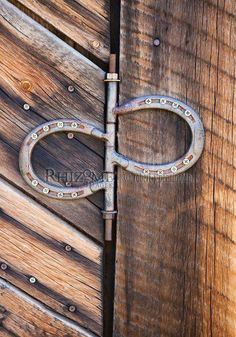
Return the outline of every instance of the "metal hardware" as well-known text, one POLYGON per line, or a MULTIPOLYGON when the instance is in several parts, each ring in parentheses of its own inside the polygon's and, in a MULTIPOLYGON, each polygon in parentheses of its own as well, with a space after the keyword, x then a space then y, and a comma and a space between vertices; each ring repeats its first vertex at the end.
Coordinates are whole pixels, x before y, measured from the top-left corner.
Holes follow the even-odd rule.
POLYGON ((31 276, 29 279, 29 282, 32 284, 36 283, 37 279, 35 277, 31 276))
POLYGON ((156 46, 156 47, 160 45, 160 40, 161 39, 157 38, 156 39, 155 38, 153 42, 154 46, 156 46))
POLYGON ((8 267, 6 263, 1 263, 0 266, 1 270, 5 271, 8 267))
POLYGON ((69 312, 73 313, 77 310, 76 306, 72 305, 71 304, 68 308, 69 312))
POLYGON ((73 248, 69 245, 65 245, 64 249, 66 250, 64 251, 70 252, 72 249, 73 248))
POLYGON ((71 93, 73 93, 75 90, 74 86, 70 85, 67 87, 67 90, 71 93))
POLYGON ((88 196, 100 190, 105 190, 105 208, 103 212, 103 217, 105 220, 105 236, 106 240, 111 240, 112 234, 112 221, 116 214, 114 202, 115 176, 115 167, 119 166, 134 174, 152 178, 159 178, 173 176, 182 173, 194 165, 199 158, 202 152, 204 144, 204 131, 202 123, 197 113, 190 107, 184 103, 174 98, 160 95, 155 95, 140 97, 132 100, 120 106, 116 106, 118 82, 118 75, 115 71, 115 58, 111 56, 111 62, 109 70, 105 80, 107 83, 107 104, 106 131, 104 132, 93 125, 79 120, 71 119, 62 119, 50 121, 38 126, 28 134, 23 143, 20 151, 19 164, 21 173, 26 182, 38 192, 52 198, 67 200, 83 198, 88 196), (164 164, 154 164, 142 163, 131 159, 117 152, 115 148, 116 127, 117 117, 146 109, 163 109, 177 114, 187 122, 192 132, 192 141, 187 153, 173 162, 164 164), (60 187, 48 184, 37 176, 32 167, 31 158, 33 150, 36 144, 46 136, 59 132, 76 133, 80 133, 90 135, 105 142, 105 166, 103 178, 82 187, 60 187))
POLYGON ((23 106, 23 109, 27 111, 30 109, 29 103, 28 105, 26 102, 23 106))

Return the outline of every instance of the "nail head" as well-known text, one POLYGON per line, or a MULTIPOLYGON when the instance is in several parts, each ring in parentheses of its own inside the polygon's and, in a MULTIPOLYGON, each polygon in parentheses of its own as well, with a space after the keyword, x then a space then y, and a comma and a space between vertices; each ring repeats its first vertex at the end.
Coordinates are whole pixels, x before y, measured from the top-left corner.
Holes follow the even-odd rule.
POLYGON ((70 85, 67 87, 67 90, 71 93, 75 91, 75 90, 74 86, 70 85))
POLYGON ((68 309, 69 311, 73 313, 74 312, 76 311, 76 306, 72 305, 70 305, 68 309))
POLYGON ((30 277, 29 282, 33 284, 37 282, 35 281, 37 281, 35 277, 30 277))
POLYGON ((160 40, 161 39, 157 38, 156 39, 155 38, 153 42, 154 46, 156 46, 156 47, 160 45, 160 40))
POLYGON ((23 109, 27 111, 30 109, 29 103, 28 105, 26 102, 23 106, 23 109))
POLYGON ((1 263, 0 267, 2 270, 6 270, 8 267, 6 263, 1 263))

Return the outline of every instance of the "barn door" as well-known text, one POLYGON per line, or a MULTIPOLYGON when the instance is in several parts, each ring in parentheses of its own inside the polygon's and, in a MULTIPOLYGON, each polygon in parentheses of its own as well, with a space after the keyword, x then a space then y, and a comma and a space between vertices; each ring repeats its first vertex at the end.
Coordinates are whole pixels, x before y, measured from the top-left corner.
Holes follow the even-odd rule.
MULTIPOLYGON (((103 206, 103 193, 99 192, 84 199, 67 201, 49 198, 36 192, 25 183, 20 174, 18 160, 20 146, 28 133, 35 127, 49 120, 61 118, 75 118, 91 123, 100 129, 104 130, 104 115, 105 93, 104 78, 110 51, 109 46, 109 1, 104 1, 12 1, 0 0, 1 21, 0 68, 1 105, 0 122, 1 126, 0 153, 0 193, 1 197, 0 228, 0 282, 1 292, 0 311, 1 319, 0 336, 101 336, 103 332, 103 221, 101 213, 103 206)), ((52 184, 60 186, 79 186, 92 181, 100 176, 103 170, 104 144, 95 139, 84 135, 77 135, 73 138, 67 133, 50 136, 38 144, 33 153, 32 162, 37 175, 52 184)))
MULTIPOLYGON (((158 0, 110 0, 0 0, 1 39, 0 50, 0 244, 0 336, 15 337, 86 337, 231 337, 235 337, 235 158, 234 153, 235 139, 235 0, 172 1, 158 0), (104 142, 116 141, 111 131, 109 138, 105 133, 105 111, 109 109, 109 92, 104 84, 110 52, 120 53, 120 78, 119 105, 114 109, 110 117, 118 121, 116 148, 123 156, 112 153, 114 163, 123 167, 117 169, 117 205, 116 242, 104 243, 104 223, 101 212, 104 208, 104 194, 101 190, 82 199, 63 200, 63 194, 58 193, 58 198, 50 198, 46 188, 41 194, 36 191, 38 182, 33 180, 30 188, 20 174, 18 162, 20 148, 26 136, 38 125, 44 124, 43 131, 48 132, 48 121, 61 118, 81 120, 101 131, 98 138, 69 131, 51 135, 37 142, 32 157, 32 164, 37 176, 51 184, 67 188, 89 184, 100 178, 111 156, 104 149, 104 142), (203 146, 202 119, 205 131, 205 146, 202 156, 198 162, 203 146), (199 154, 197 158, 188 153, 189 149, 199 154), (115 275, 115 289, 113 298, 113 279, 115 275), (121 7, 121 20, 119 20, 119 2, 121 7), (112 319, 114 298, 114 325, 112 319), (120 39, 120 51, 116 50, 120 39)), ((35 134, 30 134, 34 141, 40 133, 35 134)), ((110 81, 117 82, 117 77, 110 77, 110 81)))

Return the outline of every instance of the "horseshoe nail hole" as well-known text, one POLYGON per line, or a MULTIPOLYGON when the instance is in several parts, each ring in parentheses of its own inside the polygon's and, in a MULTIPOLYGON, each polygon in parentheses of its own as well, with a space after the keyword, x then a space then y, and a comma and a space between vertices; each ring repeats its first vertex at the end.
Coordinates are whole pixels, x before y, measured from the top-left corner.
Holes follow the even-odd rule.
POLYGON ((123 154, 131 159, 142 162, 153 164, 162 164, 172 162, 184 155, 190 146, 192 140, 190 127, 184 119, 173 113, 165 110, 153 110, 146 111, 148 110, 139 111, 132 115, 132 114, 124 116, 119 120, 120 125, 119 132, 119 145, 121 149, 125 146, 126 150, 123 154))

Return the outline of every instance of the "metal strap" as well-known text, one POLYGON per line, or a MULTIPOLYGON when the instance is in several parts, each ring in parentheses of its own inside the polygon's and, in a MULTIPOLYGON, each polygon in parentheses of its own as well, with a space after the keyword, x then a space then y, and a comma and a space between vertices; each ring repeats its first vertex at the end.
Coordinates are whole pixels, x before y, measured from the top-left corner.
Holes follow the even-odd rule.
POLYGON ((111 241, 111 231, 112 221, 116 212, 114 208, 114 191, 115 187, 114 174, 115 166, 117 165, 134 174, 152 178, 160 178, 173 176, 182 173, 194 165, 201 155, 204 144, 204 131, 202 123, 197 113, 190 107, 184 103, 174 98, 165 96, 155 95, 136 98, 118 107, 116 106, 117 96, 118 73, 108 73, 106 80, 108 84, 108 96, 107 109, 106 132, 103 131, 88 123, 85 123, 75 119, 60 119, 47 122, 37 127, 28 134, 23 143, 20 152, 19 163, 21 174, 27 183, 38 192, 52 198, 67 200, 83 198, 88 196, 102 189, 105 189, 105 208, 103 212, 103 216, 107 225, 106 239, 111 241), (188 123, 192 133, 192 142, 186 154, 180 158, 173 162, 164 164, 154 164, 142 163, 131 159, 117 152, 115 148, 115 141, 117 117, 130 113, 147 109, 162 109, 170 111, 178 115, 188 123), (31 160, 33 149, 38 142, 49 135, 60 132, 69 132, 86 134, 97 138, 105 142, 106 149, 105 160, 105 167, 103 178, 99 180, 81 187, 60 187, 49 184, 38 177, 34 171, 31 160))

